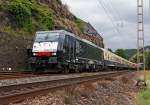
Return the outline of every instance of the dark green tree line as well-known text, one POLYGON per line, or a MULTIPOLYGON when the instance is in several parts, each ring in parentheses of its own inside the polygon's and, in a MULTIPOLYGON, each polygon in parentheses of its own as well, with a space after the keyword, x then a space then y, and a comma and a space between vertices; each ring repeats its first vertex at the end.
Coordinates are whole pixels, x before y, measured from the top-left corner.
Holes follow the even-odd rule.
POLYGON ((128 59, 128 57, 124 49, 117 49, 115 52, 115 54, 123 58, 128 59))

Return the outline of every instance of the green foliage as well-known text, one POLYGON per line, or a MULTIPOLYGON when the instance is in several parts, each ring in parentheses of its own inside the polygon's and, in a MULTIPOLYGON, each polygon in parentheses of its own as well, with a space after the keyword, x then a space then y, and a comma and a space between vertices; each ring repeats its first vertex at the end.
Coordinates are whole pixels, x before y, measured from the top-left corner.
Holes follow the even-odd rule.
POLYGON ((8 6, 8 10, 11 14, 12 21, 16 23, 17 26, 22 27, 29 27, 31 24, 31 2, 28 0, 11 0, 8 6))
POLYGON ((3 7, 0 3, 0 11, 4 10, 3 9, 3 7))
POLYGON ((150 91, 147 91, 143 92, 141 96, 146 100, 150 99, 150 91))
POLYGON ((54 21, 53 20, 52 15, 49 10, 47 6, 42 4, 38 3, 38 1, 34 0, 10 0, 9 4, 8 5, 8 11, 11 15, 10 14, 10 18, 15 25, 20 28, 24 28, 28 30, 29 31, 33 32, 39 30, 46 30, 53 29, 54 25, 54 21))
POLYGON ((115 55, 116 54, 121 57, 127 59, 127 54, 126 54, 124 49, 118 49, 115 51, 115 55))
MULTIPOLYGON (((145 52, 145 59, 146 65, 146 69, 150 69, 150 52, 145 52)), ((137 60, 137 55, 136 55, 132 58, 132 62, 135 62, 136 64, 137 60)), ((140 56, 140 62, 143 62, 143 56, 140 56)), ((143 68, 142 67, 142 69, 143 69, 143 68)))
POLYGON ((150 101, 150 90, 145 90, 147 91, 143 91, 139 92, 137 97, 138 99, 137 98, 138 102, 137 103, 141 105, 149 105, 150 101))
MULTIPOLYGON (((142 90, 138 93, 136 97, 138 98, 136 99, 137 101, 137 105, 150 105, 150 83, 149 85, 150 77, 150 71, 146 71, 146 73, 145 73, 147 85, 146 90, 142 90)), ((144 72, 141 72, 142 75, 144 72)))
POLYGON ((108 48, 108 51, 113 52, 112 49, 108 48))
POLYGON ((125 51, 127 54, 129 58, 130 58, 136 54, 137 53, 137 49, 126 49, 125 51))
POLYGON ((133 62, 137 63, 137 55, 136 55, 132 57, 131 60, 133 62))
POLYGON ((76 18, 75 22, 79 28, 82 33, 84 32, 84 25, 82 21, 83 20, 77 19, 76 18))
POLYGON ((49 11, 47 6, 43 5, 39 5, 35 3, 34 4, 32 7, 32 16, 34 16, 36 20, 37 21, 42 24, 39 25, 43 24, 49 29, 53 29, 54 25, 54 21, 53 20, 52 15, 49 11))
POLYGON ((146 56, 146 68, 149 69, 150 69, 150 52, 148 52, 148 54, 146 56))

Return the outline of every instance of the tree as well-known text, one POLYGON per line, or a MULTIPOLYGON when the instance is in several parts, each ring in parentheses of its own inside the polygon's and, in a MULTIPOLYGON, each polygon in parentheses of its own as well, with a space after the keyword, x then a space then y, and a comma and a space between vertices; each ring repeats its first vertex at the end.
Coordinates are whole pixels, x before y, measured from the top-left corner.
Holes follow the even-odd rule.
POLYGON ((115 52, 115 54, 123 58, 127 59, 128 58, 126 53, 124 49, 117 49, 115 52))
POLYGON ((112 49, 108 48, 108 51, 113 52, 112 49))
POLYGON ((149 52, 146 57, 146 62, 147 62, 146 66, 148 66, 146 68, 150 69, 150 52, 149 52))
POLYGON ((22 27, 29 27, 29 26, 31 23, 31 15, 32 17, 31 10, 31 2, 28 0, 14 0, 10 1, 10 2, 8 6, 8 10, 11 15, 12 19, 13 19, 12 22, 15 22, 17 26, 22 27))

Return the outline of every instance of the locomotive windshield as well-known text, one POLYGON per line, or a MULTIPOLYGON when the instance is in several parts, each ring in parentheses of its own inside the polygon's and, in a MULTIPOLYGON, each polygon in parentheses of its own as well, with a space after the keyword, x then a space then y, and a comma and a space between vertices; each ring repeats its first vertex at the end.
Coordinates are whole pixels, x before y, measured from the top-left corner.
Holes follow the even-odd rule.
POLYGON ((59 37, 59 34, 57 33, 37 33, 35 40, 35 42, 57 42, 59 37))

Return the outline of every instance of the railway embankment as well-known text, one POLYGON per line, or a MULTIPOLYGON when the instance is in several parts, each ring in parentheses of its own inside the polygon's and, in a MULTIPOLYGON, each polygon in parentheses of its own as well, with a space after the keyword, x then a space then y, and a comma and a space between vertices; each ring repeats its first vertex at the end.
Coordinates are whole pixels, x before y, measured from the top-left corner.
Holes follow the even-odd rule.
POLYGON ((130 73, 123 75, 114 77, 110 77, 91 82, 87 82, 82 84, 67 86, 60 88, 53 89, 46 93, 47 94, 40 95, 36 97, 27 99, 17 103, 11 104, 9 105, 136 105, 136 95, 138 91, 138 89, 136 86, 136 84, 139 74, 135 73, 130 73))

